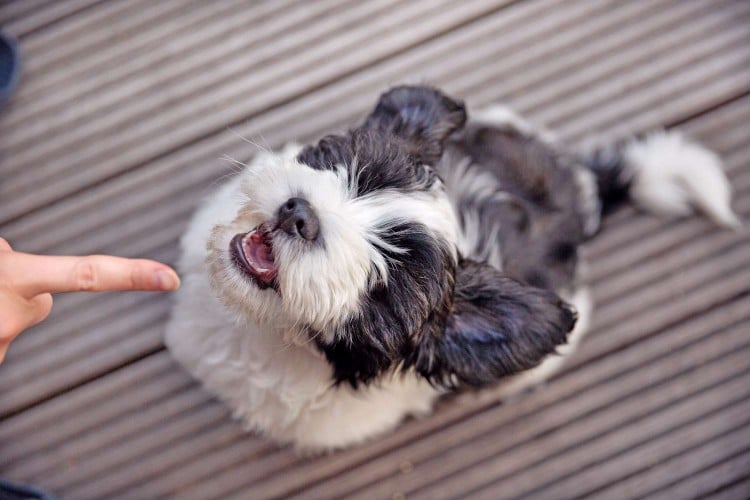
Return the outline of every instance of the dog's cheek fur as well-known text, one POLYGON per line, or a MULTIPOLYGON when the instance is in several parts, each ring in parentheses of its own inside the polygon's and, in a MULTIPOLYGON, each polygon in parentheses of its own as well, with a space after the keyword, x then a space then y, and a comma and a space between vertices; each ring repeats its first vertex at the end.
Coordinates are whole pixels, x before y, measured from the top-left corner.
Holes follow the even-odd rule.
POLYGON ((391 262, 387 283, 378 283, 362 298, 359 312, 337 328, 332 343, 319 342, 318 346, 323 352, 332 366, 336 383, 346 382, 355 387, 375 381, 380 375, 397 368, 407 368, 405 361, 412 357, 414 350, 422 335, 435 335, 443 328, 452 299, 455 259, 448 243, 436 237, 423 225, 416 223, 401 223, 390 230, 384 238, 388 244, 407 252, 395 254, 383 249, 385 256, 391 262))
POLYGON ((537 366, 546 356, 555 352, 556 346, 565 343, 567 334, 575 326, 576 312, 552 292, 524 285, 503 275, 488 265, 463 260, 458 267, 453 305, 442 334, 424 338, 411 361, 419 373, 435 384, 452 387, 457 385, 482 386, 496 382, 500 378, 537 366))

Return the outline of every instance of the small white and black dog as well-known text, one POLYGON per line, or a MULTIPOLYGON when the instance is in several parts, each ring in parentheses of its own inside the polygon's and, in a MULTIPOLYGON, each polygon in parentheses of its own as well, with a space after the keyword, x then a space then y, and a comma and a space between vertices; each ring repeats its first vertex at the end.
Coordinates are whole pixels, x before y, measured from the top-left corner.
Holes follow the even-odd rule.
POLYGON ((468 118, 463 104, 432 88, 403 86, 387 91, 360 126, 305 147, 288 146, 279 154, 261 153, 199 209, 183 238, 180 268, 184 280, 165 337, 172 354, 211 391, 219 395, 250 428, 307 450, 328 450, 357 443, 393 428, 407 415, 426 415, 439 395, 455 388, 504 384, 509 395, 551 376, 584 333, 591 306, 586 289, 580 281, 578 247, 596 232, 605 209, 628 198, 648 209, 685 216, 696 206, 725 227, 740 224, 730 208, 730 190, 717 156, 671 131, 580 154, 571 153, 503 107, 490 108, 468 118))

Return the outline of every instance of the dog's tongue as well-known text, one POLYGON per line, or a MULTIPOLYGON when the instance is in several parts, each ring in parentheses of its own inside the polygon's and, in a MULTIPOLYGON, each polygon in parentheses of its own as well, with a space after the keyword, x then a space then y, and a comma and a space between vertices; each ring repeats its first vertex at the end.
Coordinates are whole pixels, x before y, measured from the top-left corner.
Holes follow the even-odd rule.
POLYGON ((257 232, 252 232, 243 239, 243 249, 246 257, 255 270, 259 272, 271 271, 274 267, 274 262, 271 253, 271 249, 262 236, 257 232))
POLYGON ((276 277, 276 267, 273 261, 273 251, 266 237, 261 231, 256 230, 243 235, 237 235, 242 253, 245 269, 261 284, 265 286, 272 286, 273 281, 276 277))

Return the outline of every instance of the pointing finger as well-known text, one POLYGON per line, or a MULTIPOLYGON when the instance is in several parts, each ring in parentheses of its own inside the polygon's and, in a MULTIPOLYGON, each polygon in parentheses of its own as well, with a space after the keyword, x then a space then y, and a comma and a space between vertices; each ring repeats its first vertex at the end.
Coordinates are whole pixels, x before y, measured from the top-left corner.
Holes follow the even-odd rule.
POLYGON ((21 278, 15 282, 15 288, 26 297, 32 297, 47 292, 52 293, 82 291, 126 291, 131 290, 154 291, 165 291, 177 289, 180 283, 177 274, 168 266, 154 261, 142 259, 130 259, 100 255, 80 257, 58 256, 44 256, 16 253, 16 265, 24 271, 21 278))

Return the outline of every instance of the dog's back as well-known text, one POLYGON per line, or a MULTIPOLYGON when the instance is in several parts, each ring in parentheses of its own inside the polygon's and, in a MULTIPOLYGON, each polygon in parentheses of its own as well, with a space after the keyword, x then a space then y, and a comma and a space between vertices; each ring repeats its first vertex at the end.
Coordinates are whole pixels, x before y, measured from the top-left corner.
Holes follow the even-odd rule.
POLYGON ((487 261, 513 278, 541 288, 556 290, 571 290, 575 285, 575 272, 577 265, 577 247, 598 227, 599 207, 593 175, 571 155, 565 153, 542 132, 537 132, 511 112, 502 108, 496 108, 490 113, 480 114, 478 119, 470 120, 465 129, 448 144, 440 169, 457 212, 462 232, 461 250, 465 257, 481 261, 487 261))

